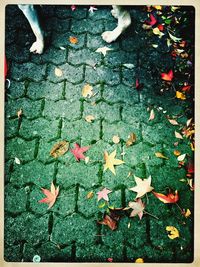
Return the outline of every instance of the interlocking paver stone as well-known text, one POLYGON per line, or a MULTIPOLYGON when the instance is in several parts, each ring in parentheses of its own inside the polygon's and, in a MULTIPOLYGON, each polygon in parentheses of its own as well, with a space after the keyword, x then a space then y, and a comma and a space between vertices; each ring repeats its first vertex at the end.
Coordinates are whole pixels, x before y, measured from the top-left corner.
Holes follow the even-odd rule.
POLYGON ((8 184, 5 188, 5 211, 13 212, 14 213, 26 211, 26 204, 27 196, 24 188, 18 189, 14 187, 10 184, 8 184))

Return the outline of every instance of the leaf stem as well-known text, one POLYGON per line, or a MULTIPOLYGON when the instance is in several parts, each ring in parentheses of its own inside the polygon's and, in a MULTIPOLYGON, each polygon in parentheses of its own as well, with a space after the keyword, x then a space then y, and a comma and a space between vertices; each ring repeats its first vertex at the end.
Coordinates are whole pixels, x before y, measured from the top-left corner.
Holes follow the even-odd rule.
POLYGON ((153 217, 158 220, 159 220, 159 218, 152 214, 147 212, 148 211, 143 211, 144 213, 149 215, 153 217))

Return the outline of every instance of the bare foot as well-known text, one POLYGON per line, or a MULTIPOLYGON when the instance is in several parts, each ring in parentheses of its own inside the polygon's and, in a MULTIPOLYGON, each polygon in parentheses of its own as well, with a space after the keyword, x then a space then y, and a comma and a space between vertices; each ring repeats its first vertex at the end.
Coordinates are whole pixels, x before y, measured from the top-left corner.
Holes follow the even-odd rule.
POLYGON ((39 40, 35 42, 34 42, 31 47, 30 50, 30 52, 37 54, 42 54, 44 49, 44 42, 40 40, 39 40))

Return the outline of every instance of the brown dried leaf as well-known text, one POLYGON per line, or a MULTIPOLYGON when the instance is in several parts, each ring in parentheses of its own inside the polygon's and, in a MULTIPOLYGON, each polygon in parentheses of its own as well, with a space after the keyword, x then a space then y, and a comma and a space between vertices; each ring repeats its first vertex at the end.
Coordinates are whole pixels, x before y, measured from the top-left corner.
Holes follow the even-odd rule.
POLYGON ((95 117, 92 115, 87 115, 85 118, 86 121, 90 123, 95 120, 95 117))
POLYGON ((132 145, 136 142, 136 135, 133 133, 131 133, 127 141, 126 142, 126 147, 128 147, 132 145))
POLYGON ((178 156, 182 153, 180 151, 176 150, 174 150, 174 155, 176 156, 178 156))
POLYGON ((99 224, 107 225, 112 231, 116 229, 117 227, 117 221, 110 217, 109 215, 105 214, 103 220, 104 221, 98 221, 99 224))
POLYGON ((69 142, 68 142, 64 140, 65 141, 61 141, 55 144, 52 149, 51 148, 50 155, 55 158, 56 158, 63 155, 68 151, 69 147, 69 142))
POLYGON ((86 197, 88 199, 89 199, 93 198, 94 194, 94 193, 95 192, 92 191, 88 192, 88 193, 86 197))
POLYGON ((23 113, 23 110, 20 108, 19 112, 18 110, 17 113, 18 119, 20 119, 23 113))
POLYGON ((94 95, 93 88, 91 85, 87 84, 83 87, 82 92, 82 96, 84 97, 88 97, 89 98, 93 96, 94 95))

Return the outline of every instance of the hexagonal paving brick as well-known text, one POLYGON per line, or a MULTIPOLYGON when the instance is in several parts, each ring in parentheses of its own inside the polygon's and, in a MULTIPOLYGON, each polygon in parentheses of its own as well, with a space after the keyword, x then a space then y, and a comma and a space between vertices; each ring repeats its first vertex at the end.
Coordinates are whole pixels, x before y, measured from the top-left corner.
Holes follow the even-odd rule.
POLYGON ((29 243, 33 244, 37 244, 40 242, 48 241, 48 215, 45 215, 41 217, 38 217, 32 214, 28 213, 22 213, 22 214, 14 218, 7 216, 5 222, 5 234, 4 239, 6 244, 12 244, 17 241, 19 242, 23 240, 25 240, 29 243))
POLYGON ((94 244, 95 236, 97 234, 96 229, 96 222, 90 219, 90 220, 86 219, 81 216, 77 214, 73 214, 64 218, 56 217, 55 216, 54 221, 52 233, 52 241, 57 243, 60 244, 69 244, 73 241, 76 241, 76 244, 82 244, 87 245, 94 244), (83 233, 84 231, 84 235, 83 237, 83 233))
POLYGON ((20 245, 17 245, 13 246, 15 245, 10 246, 6 244, 5 243, 4 250, 4 260, 7 262, 20 262, 22 258, 22 254, 21 252, 20 245), (15 251, 15 253, 12 252, 15 251))
POLYGON ((104 59, 106 65, 113 67, 121 66, 123 64, 132 64, 135 68, 137 61, 137 55, 133 53, 126 52, 119 50, 121 51, 109 51, 105 58, 104 59))
POLYGON ((52 64, 48 66, 47 73, 48 71, 48 75, 47 79, 50 81, 55 83, 60 82, 66 79, 68 79, 66 80, 75 84, 83 81, 83 77, 84 71, 83 66, 73 66, 67 63, 64 64, 59 66, 59 68, 62 72, 62 75, 60 76, 56 76, 55 71, 56 68, 58 68, 57 66, 53 65, 52 64))
POLYGON ((82 213, 84 216, 88 217, 98 212, 98 207, 96 191, 97 190, 89 189, 86 190, 82 188, 79 188, 78 200, 77 203, 78 207, 78 211, 82 213), (89 193, 91 192, 93 193, 93 197, 89 198, 87 198, 88 193, 89 193))
POLYGON ((86 143, 84 142, 90 143, 95 140, 96 141, 98 141, 100 137, 100 123, 99 121, 95 121, 91 123, 88 122, 84 120, 82 120, 71 122, 64 120, 62 126, 62 135, 61 135, 63 139, 72 140, 74 140, 81 139, 84 144, 86 143))
POLYGON ((38 137, 47 139, 48 140, 57 137, 59 132, 59 120, 56 120, 50 121, 43 118, 37 118, 39 119, 31 120, 32 121, 24 119, 23 120, 20 129, 19 133, 21 137, 29 139, 30 138, 38 137))
POLYGON ((77 35, 72 32, 69 32, 61 34, 59 33, 53 32, 52 35, 52 43, 55 47, 59 48, 61 47, 65 47, 69 46, 75 49, 79 49, 84 47, 85 41, 85 35, 87 34, 79 34, 77 35), (69 39, 70 37, 74 37, 78 38, 78 43, 75 44, 71 43, 70 43, 69 39))
POLYGON ((103 102, 101 102, 95 105, 90 104, 85 102, 84 105, 84 109, 83 116, 92 115, 97 119, 104 119, 110 122, 119 121, 120 119, 120 106, 116 104, 114 105, 109 105, 103 102))
POLYGON ((17 134, 18 133, 19 121, 18 119, 14 119, 10 120, 7 119, 5 122, 5 134, 7 138, 10 137, 15 137, 17 134))
POLYGON ((108 122, 103 122, 102 127, 103 125, 103 140, 107 141, 108 142, 112 142, 113 135, 114 136, 119 136, 120 140, 126 142, 128 139, 131 133, 134 133, 136 136, 136 142, 133 144, 136 144, 141 141, 141 132, 139 123, 129 124, 128 124, 121 121, 114 124, 106 123, 108 122))
POLYGON ((99 170, 99 165, 87 165, 83 162, 82 161, 80 162, 76 162, 68 166, 65 166, 60 164, 58 165, 57 182, 65 188, 66 188, 77 183, 86 188, 90 188, 90 187, 95 185, 98 184, 99 180, 98 174, 99 170))
POLYGON ((6 103, 5 108, 6 114, 6 118, 15 117, 17 117, 17 112, 21 109, 22 109, 23 115, 27 118, 34 118, 40 116, 42 105, 42 101, 40 100, 36 101, 32 101, 29 99, 25 98, 21 98, 21 99, 14 100, 10 100, 6 103))
POLYGON ((102 161, 104 156, 104 152, 105 150, 110 151, 115 149, 115 146, 112 147, 112 146, 102 140, 97 141, 94 145, 93 144, 87 152, 87 156, 89 157, 91 161, 102 161))
POLYGON ((69 102, 64 100, 60 100, 55 102, 54 101, 46 100, 45 103, 45 105, 43 113, 44 116, 50 119, 55 118, 59 118, 63 117, 69 120, 72 120, 79 119, 81 115, 80 104, 80 103, 78 100, 73 102, 69 102))
POLYGON ((27 79, 35 81, 40 81, 44 78, 46 69, 46 65, 37 65, 33 63, 26 63, 20 64, 14 63, 16 64, 13 64, 11 69, 10 71, 13 79, 20 81, 27 79))
POLYGON ((26 207, 27 195, 24 188, 18 189, 12 186, 12 184, 8 184, 5 188, 5 200, 4 205, 5 211, 7 211, 15 213, 19 212, 26 211, 26 207))
POLYGON ((14 158, 17 157, 20 161, 33 160, 34 158, 36 144, 36 140, 30 141, 24 141, 23 139, 19 138, 15 138, 8 141, 7 140, 5 155, 6 159, 14 158))
POLYGON ((139 96, 137 91, 132 87, 123 85, 124 84, 120 84, 118 85, 113 87, 105 85, 103 93, 103 96, 106 101, 113 102, 113 103, 118 102, 124 102, 124 103, 132 105, 139 102, 139 96))
POLYGON ((98 53, 92 52, 88 49, 84 49, 86 48, 77 51, 73 49, 70 49, 68 55, 68 62, 69 62, 74 65, 82 64, 86 64, 91 66, 95 66, 96 64, 100 64, 101 62, 101 55, 98 53))
POLYGON ((104 82, 105 83, 109 85, 116 85, 120 83, 120 72, 118 68, 117 69, 113 69, 106 67, 101 66, 94 69, 94 68, 87 66, 86 65, 85 78, 86 82, 93 84, 100 83, 104 82))
POLYGON ((64 87, 64 83, 63 82, 55 84, 47 81, 43 81, 40 83, 35 83, 31 82, 28 87, 27 91, 27 95, 32 99, 38 99, 43 98, 53 100, 58 100, 62 99, 63 95, 62 95, 64 87))
POLYGON ((163 161, 163 159, 157 157, 156 158, 155 153, 163 150, 161 150, 161 145, 151 146, 147 145, 146 143, 140 142, 140 143, 127 148, 125 146, 124 149, 125 154, 124 157, 124 161, 125 161, 127 165, 134 166, 138 165, 139 164, 144 163, 148 166, 157 166, 162 165, 163 161))
POLYGON ((94 21, 96 22, 86 19, 82 19, 84 20, 72 20, 71 31, 75 33, 81 33, 88 32, 94 34, 102 33, 103 31, 103 21, 94 21))
POLYGON ((21 97, 24 96, 25 92, 25 83, 23 82, 18 82, 11 80, 10 86, 7 90, 7 94, 12 98, 16 99, 21 97))
POLYGON ((144 105, 140 104, 135 104, 135 105, 128 106, 130 105, 125 105, 122 111, 122 118, 124 122, 129 123, 142 122, 146 122, 147 124, 149 117, 150 112, 147 112, 147 108, 144 105))
POLYGON ((40 187, 50 186, 51 182, 53 181, 54 173, 54 164, 49 164, 45 165, 40 162, 36 161, 31 162, 24 165, 15 165, 15 167, 10 179, 12 183, 19 185, 22 185, 28 183, 34 183, 34 184, 39 186, 40 187))

